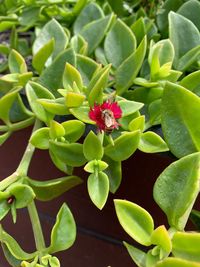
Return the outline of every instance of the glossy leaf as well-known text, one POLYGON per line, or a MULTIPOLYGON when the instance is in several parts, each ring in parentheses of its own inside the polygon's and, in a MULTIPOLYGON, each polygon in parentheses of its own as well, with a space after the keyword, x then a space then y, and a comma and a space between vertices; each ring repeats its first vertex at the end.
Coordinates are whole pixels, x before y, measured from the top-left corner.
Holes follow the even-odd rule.
POLYGON ((57 168, 63 172, 69 175, 71 175, 73 171, 73 167, 69 166, 61 160, 50 150, 49 149, 49 153, 52 161, 57 168))
POLYGON ((79 93, 69 92, 68 92, 65 97, 65 103, 67 107, 68 108, 72 108, 76 107, 74 108, 81 106, 83 103, 85 99, 85 95, 79 93))
POLYGON ((95 124, 95 122, 90 119, 88 115, 90 110, 91 109, 87 106, 80 106, 82 107, 72 108, 71 107, 70 111, 74 117, 85 123, 91 124, 95 124))
POLYGON ((69 114, 69 110, 66 107, 65 100, 64 98, 48 99, 41 99, 43 98, 37 100, 37 102, 41 104, 45 109, 47 111, 55 115, 67 115, 69 114))
POLYGON ((83 182, 82 181, 78 176, 68 176, 66 177, 62 177, 60 178, 43 181, 38 181, 28 178, 27 177, 27 181, 29 185, 33 190, 36 196, 36 200, 37 199, 41 201, 48 201, 53 199, 61 195, 65 192, 78 185, 83 182))
POLYGON ((119 137, 114 140, 114 146, 110 144, 109 145, 105 147, 105 154, 115 161, 122 161, 127 159, 134 153, 138 146, 140 137, 140 131, 135 131, 133 132, 126 132, 124 133, 119 137))
POLYGON ((63 128, 64 126, 65 132, 65 138, 70 142, 75 142, 80 139, 80 138, 83 134, 85 130, 85 124, 83 122, 76 120, 70 120, 62 123, 63 128))
POLYGON ((104 156, 104 158, 103 158, 108 165, 108 166, 105 170, 105 172, 107 175, 109 179, 109 188, 110 192, 114 194, 117 190, 119 187, 121 183, 122 177, 122 166, 121 161, 115 161, 108 157, 104 156))
POLYGON ((198 30, 194 24, 189 20, 181 15, 178 14, 171 11, 169 15, 169 33, 170 39, 174 46, 175 52, 175 66, 178 62, 179 57, 180 58, 186 53, 190 50, 200 44, 200 34, 198 30), (188 36, 190 36, 190 40, 188 43, 188 36))
POLYGON ((3 242, 1 245, 4 255, 6 259, 10 265, 10 266, 15 267, 21 266, 20 265, 21 261, 15 258, 10 252, 7 247, 3 242))
POLYGON ((104 206, 106 202, 108 196, 109 190, 109 180, 106 174, 102 172, 95 172, 97 173, 93 173, 88 177, 87 188, 88 186, 88 191, 90 198, 95 205, 96 206, 100 209, 102 209, 104 206))
POLYGON ((142 132, 144 131, 145 121, 145 116, 143 115, 144 116, 140 116, 136 118, 135 118, 132 120, 131 121, 128 125, 129 130, 131 131, 140 130, 142 132))
POLYGON ((191 67, 191 65, 195 63, 195 61, 196 63, 200 54, 200 45, 197 46, 190 50, 184 55, 180 58, 177 66, 177 69, 183 72, 184 71, 185 71, 191 67))
POLYGON ((24 59, 17 51, 13 49, 9 55, 8 62, 9 68, 11 73, 23 73, 27 72, 27 67, 24 59))
MULTIPOLYGON (((200 70, 193 72, 184 77, 180 82, 180 85, 195 93, 198 92, 199 87, 200 83, 200 70)), ((198 94, 199 96, 199 93, 198 94)))
POLYGON ((41 120, 48 123, 50 119, 54 118, 53 117, 53 115, 47 112, 43 107, 37 100, 41 98, 44 98, 53 99, 54 97, 50 91, 44 87, 39 84, 34 82, 31 82, 27 84, 26 89, 27 98, 28 98, 31 108, 37 117, 41 120))
POLYGON ((113 26, 106 37, 104 45, 105 54, 107 59, 108 59, 109 63, 112 63, 112 66, 116 68, 120 66, 125 59, 126 59, 135 51, 136 47, 136 39, 134 35, 130 29, 122 20, 118 19, 113 26), (118 41, 123 39, 123 42, 118 41))
POLYGON ((184 267, 200 267, 200 264, 196 262, 193 262, 184 260, 177 258, 169 257, 171 258, 168 258, 162 261, 157 263, 155 267, 181 267, 179 266, 184 267))
POLYGON ((80 32, 84 26, 88 24, 93 21, 97 20, 104 17, 103 11, 102 10, 99 5, 98 5, 94 3, 88 3, 90 4, 86 5, 77 18, 73 26, 74 33, 76 34, 80 33, 80 32))
POLYGON ((65 89, 66 87, 66 89, 70 87, 73 88, 74 82, 75 82, 81 92, 82 90, 83 84, 81 76, 77 69, 73 67, 73 66, 68 63, 67 63, 65 67, 64 73, 63 76, 63 84, 65 89))
POLYGON ((146 267, 146 253, 125 242, 123 242, 123 243, 128 251, 128 252, 132 259, 137 265, 139 267, 146 267))
POLYGON ((92 160, 90 161, 85 165, 84 169, 86 172, 93 173, 97 171, 100 172, 104 170, 108 167, 108 164, 106 162, 99 160, 92 160))
POLYGON ((92 131, 91 130, 85 139, 83 145, 83 152, 86 159, 90 161, 91 160, 98 159, 100 160, 103 156, 103 148, 101 143, 97 135, 92 131))
POLYGON ((128 100, 119 100, 118 103, 120 107, 122 110, 122 117, 125 117, 135 113, 136 112, 142 108, 144 104, 142 103, 137 102, 128 100))
POLYGON ((54 19, 52 19, 43 27, 33 44, 33 55, 34 55, 45 45, 51 40, 53 39, 55 40, 55 44, 53 53, 52 57, 54 58, 66 48, 68 42, 68 38, 64 30, 60 24, 54 19))
POLYGON ((8 204, 7 199, 1 199, 0 202, 0 220, 1 220, 6 216, 10 209, 10 205, 8 204))
POLYGON ((70 41, 71 45, 71 46, 77 54, 86 55, 87 55, 88 47, 88 45, 84 38, 80 35, 76 35, 72 37, 70 41))
POLYGON ((186 155, 200 150, 200 130, 199 126, 196 122, 200 119, 200 98, 188 90, 178 85, 170 83, 167 83, 164 90, 162 101, 162 110, 161 115, 162 123, 162 127, 165 139, 168 145, 171 152, 177 157, 182 157, 186 155))
POLYGON ((56 218, 56 222, 52 230, 51 235, 51 244, 47 251, 50 253, 54 253, 56 252, 65 250, 72 246, 75 240, 76 236, 76 227, 74 219, 72 214, 67 205, 64 203, 60 209, 58 213, 56 218))
POLYGON ((37 70, 40 75, 44 67, 46 62, 48 59, 52 54, 54 49, 55 41, 54 39, 51 39, 39 49, 33 57, 32 62, 33 67, 37 70))
POLYGON ((132 53, 129 57, 125 59, 119 67, 116 72, 116 84, 117 92, 120 94, 124 93, 129 87, 133 84, 134 80, 138 74, 143 63, 146 52, 147 44, 147 42, 146 35, 138 47, 135 52, 132 53))
POLYGON ((50 125, 50 129, 49 134, 51 139, 56 139, 64 136, 65 134, 65 130, 63 126, 61 126, 63 125, 54 120, 51 120, 50 125))
POLYGON ((173 245, 172 252, 175 257, 184 259, 197 262, 200 262, 200 235, 199 233, 185 232, 176 232, 173 237, 172 242, 173 245))
POLYGON ((44 127, 40 129, 39 129, 32 134, 30 139, 30 143, 37 148, 42 149, 48 149, 49 147, 49 140, 50 136, 49 135, 49 129, 48 127, 44 127))
POLYGON ((143 17, 140 17, 139 19, 134 22, 131 26, 132 27, 130 27, 134 34, 136 38, 138 44, 140 44, 140 43, 143 39, 146 33, 145 22, 143 17))
POLYGON ((100 44, 109 28, 111 23, 113 19, 113 15, 112 14, 107 16, 91 22, 84 27, 82 29, 80 33, 81 36, 85 39, 88 44, 88 54, 91 54, 99 44, 100 44), (96 34, 98 31, 98 35, 96 34))
POLYGON ((138 147, 138 149, 144 152, 149 153, 155 153, 168 151, 169 149, 167 145, 163 139, 158 135, 155 133, 151 131, 147 131, 149 132, 142 133, 141 136, 140 141, 138 147))
POLYGON ((114 200, 117 216, 121 225, 126 232, 134 239, 139 243, 143 245, 148 246, 152 243, 151 242, 150 238, 153 231, 154 225, 153 219, 152 218, 150 214, 145 210, 139 206, 129 201, 116 199, 117 200, 114 200))
POLYGON ((169 224, 179 230, 183 230, 188 219, 191 210, 194 203, 199 192, 199 177, 200 157, 200 153, 195 153, 184 157, 168 166, 160 175, 157 180, 154 186, 154 198, 157 203, 167 216, 169 224), (181 195, 180 192, 180 187, 181 189, 181 195))
POLYGON ((161 113, 162 103, 161 99, 156 99, 158 100, 155 100, 149 104, 148 108, 149 120, 147 123, 149 123, 151 125, 160 125, 161 123, 161 113))
POLYGON ((76 167, 84 165, 86 162, 86 160, 83 154, 83 145, 78 143, 73 143, 69 144, 60 142, 53 141, 50 141, 50 149, 55 155, 56 156, 67 165, 73 166, 73 167, 77 166, 76 167))
POLYGON ((39 83, 50 90, 54 95, 58 96, 58 94, 57 89, 62 88, 62 79, 66 62, 71 64, 74 65, 75 65, 75 55, 74 51, 70 48, 61 52, 55 59, 50 66, 49 66, 44 70, 39 78, 39 83))
POLYGON ((27 253, 24 251, 22 249, 14 238, 9 235, 8 233, 3 230, 2 226, 0 226, 0 242, 6 245, 8 250, 16 259, 23 260, 27 260, 31 259, 35 257, 36 253, 27 253))

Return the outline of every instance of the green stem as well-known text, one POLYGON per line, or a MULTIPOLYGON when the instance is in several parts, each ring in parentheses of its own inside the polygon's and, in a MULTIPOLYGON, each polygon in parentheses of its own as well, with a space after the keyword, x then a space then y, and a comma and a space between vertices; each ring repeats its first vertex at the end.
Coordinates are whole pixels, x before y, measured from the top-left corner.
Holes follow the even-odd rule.
POLYGON ((41 257, 42 257, 46 247, 44 239, 41 225, 36 206, 33 200, 28 206, 28 210, 32 226, 35 242, 37 251, 39 252, 39 258, 41 262, 41 257))
MULTIPOLYGON (((16 171, 18 174, 22 176, 26 176, 28 171, 29 166, 34 152, 35 148, 31 143, 28 143, 28 145, 23 156, 19 165, 16 171)), ((42 124, 42 122, 38 120, 36 120, 33 128, 32 133, 38 129, 41 128, 42 124)))
POLYGON ((36 118, 33 117, 29 118, 23 121, 11 124, 10 126, 6 125, 0 125, 0 132, 13 131, 17 131, 21 129, 23 129, 33 124, 35 120, 35 119, 36 118))
POLYGON ((9 185, 17 181, 19 176, 17 172, 15 172, 9 176, 2 181, 0 183, 0 191, 4 191, 9 185))

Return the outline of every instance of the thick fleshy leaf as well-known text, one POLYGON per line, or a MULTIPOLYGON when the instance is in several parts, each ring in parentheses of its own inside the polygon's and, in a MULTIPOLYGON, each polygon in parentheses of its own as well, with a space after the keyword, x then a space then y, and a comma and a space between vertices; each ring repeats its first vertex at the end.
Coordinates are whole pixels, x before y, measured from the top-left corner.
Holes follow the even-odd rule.
POLYGON ((77 59, 76 66, 80 73, 83 80, 84 85, 87 86, 92 78, 93 75, 99 66, 95 61, 88 57, 81 55, 77 55, 76 58, 77 59))
POLYGON ((154 186, 154 198, 157 203, 167 216, 169 224, 179 230, 183 230, 187 221, 193 205, 199 192, 199 180, 200 158, 200 153, 195 153, 184 157, 168 166, 160 175, 157 180, 154 186))
POLYGON ((172 248, 172 252, 175 257, 184 259, 192 261, 200 262, 200 233, 190 232, 176 232, 173 236, 172 243, 173 247, 172 248))
POLYGON ((103 18, 101 18, 92 22, 91 22, 82 28, 80 35, 85 39, 88 44, 88 54, 91 54, 99 44, 100 44, 109 28, 114 16, 115 15, 111 14, 103 18), (98 35, 96 34, 98 31, 98 35))
POLYGON ((99 160, 92 160, 90 161, 85 165, 84 169, 86 172, 93 173, 97 171, 100 172, 104 170, 108 167, 108 164, 106 162, 99 160))
POLYGON ((32 62, 33 67, 37 70, 40 75, 44 67, 46 62, 50 56, 51 56, 54 49, 55 41, 56 40, 52 39, 48 41, 47 42, 47 43, 42 46, 33 57, 32 62))
POLYGON ((26 207, 35 197, 35 196, 34 192, 30 186, 22 184, 16 183, 14 183, 6 189, 10 194, 12 196, 14 196, 15 200, 14 199, 15 205, 15 207, 18 209, 26 207))
POLYGON ((39 83, 41 84, 50 90, 53 94, 57 96, 59 95, 57 91, 57 89, 62 88, 62 79, 66 63, 71 63, 69 64, 75 65, 75 54, 73 50, 74 49, 69 48, 61 52, 55 59, 50 66, 49 66, 44 70, 39 78, 39 83))
POLYGON ((79 15, 76 20, 73 26, 74 33, 76 34, 80 33, 80 32, 84 26, 95 20, 97 20, 104 17, 103 11, 102 10, 99 5, 98 5, 94 3, 89 3, 88 5, 84 7, 84 8, 79 15))
POLYGON ((157 99, 155 100, 149 104, 148 109, 149 121, 148 119, 147 124, 149 124, 149 126, 154 125, 160 125, 161 123, 161 113, 162 103, 161 99, 157 99))
POLYGON ((141 67, 144 60, 145 54, 146 54, 147 42, 146 35, 135 52, 132 53, 129 57, 125 59, 119 67, 116 72, 116 84, 117 92, 120 94, 124 93, 133 83, 140 70, 141 67))
POLYGON ((134 153, 138 146, 140 137, 140 132, 138 129, 137 131, 131 132, 126 132, 124 133, 119 137, 114 140, 114 146, 111 144, 105 147, 105 154, 115 161, 122 161, 127 159, 134 153))
POLYGON ((88 113, 89 115, 90 108, 87 106, 83 106, 75 108, 70 108, 70 111, 74 117, 85 123, 91 124, 95 124, 95 122, 90 119, 88 113))
POLYGON ((172 249, 172 245, 170 236, 164 225, 161 225, 154 230, 152 234, 151 239, 152 244, 156 245, 162 248, 167 254, 166 256, 169 255, 172 249))
POLYGON ((7 261, 10 265, 10 266, 15 267, 19 267, 21 262, 21 261, 15 258, 8 249, 6 245, 3 243, 2 242, 1 246, 5 257, 7 261))
POLYGON ((178 85, 171 83, 167 83, 164 90, 162 101, 162 110, 161 115, 162 123, 162 127, 165 139, 168 145, 171 152, 177 157, 182 157, 200 150, 200 128, 198 123, 196 122, 200 120, 200 98, 188 90, 178 85))
POLYGON ((136 263, 138 267, 146 267, 146 253, 141 250, 140 250, 125 242, 123 242, 123 243, 127 249, 129 254, 134 262, 136 263))
POLYGON ((131 121, 128 125, 128 129, 131 131, 140 130, 142 132, 144 131, 145 121, 145 116, 143 115, 141 116, 140 116, 136 118, 135 118, 132 120, 131 121))
POLYGON ((56 252, 65 250, 72 246, 75 240, 76 236, 76 227, 74 219, 72 214, 66 203, 64 203, 60 209, 58 213, 56 218, 56 222, 52 230, 51 235, 51 244, 49 248, 48 249, 48 253, 54 253, 56 252))
POLYGON ((109 179, 109 188, 110 192, 114 194, 117 190, 119 187, 121 183, 122 177, 122 166, 121 161, 115 161, 108 157, 104 156, 104 158, 103 158, 108 165, 108 168, 106 168, 105 172, 107 175, 109 179))
POLYGON ((65 68, 63 76, 63 82, 64 88, 68 89, 69 87, 73 88, 74 82, 75 82, 79 90, 82 91, 83 84, 81 76, 78 70, 71 65, 72 64, 67 63, 65 67, 65 68))
POLYGON ((34 258, 36 256, 36 252, 34 253, 27 253, 24 251, 22 249, 14 238, 9 235, 8 233, 3 230, 2 226, 0 226, 0 242, 6 245, 9 251, 16 259, 23 260, 28 260, 34 258))
POLYGON ((171 11, 169 15, 169 33, 170 39, 174 46, 175 52, 175 66, 178 62, 179 57, 180 58, 186 53, 190 50, 200 44, 200 34, 198 30, 194 24, 189 20, 181 15, 178 14, 171 11), (188 43, 188 35, 190 40, 188 43))
POLYGON ((155 153, 168 151, 169 149, 167 145, 163 139, 158 135, 155 133, 151 131, 147 131, 149 132, 142 133, 141 136, 140 141, 138 147, 138 149, 144 152, 149 153, 155 153))
POLYGON ((143 39, 146 33, 145 22, 143 17, 140 17, 139 19, 134 22, 131 26, 132 27, 130 27, 134 34, 136 38, 138 44, 140 44, 140 43, 143 39))
POLYGON ((10 205, 8 204, 7 199, 1 199, 0 202, 0 220, 1 220, 6 216, 10 209, 10 205))
POLYGON ((51 120, 50 124, 50 128, 49 133, 51 139, 56 139, 64 136, 65 134, 65 130, 63 126, 61 126, 63 125, 54 120, 51 120))
POLYGON ((9 55, 8 62, 9 68, 11 73, 26 73, 27 71, 27 67, 24 59, 16 50, 12 50, 10 54, 9 55))
POLYGON ((80 139, 80 137, 84 134, 85 130, 85 124, 82 122, 78 120, 70 120, 62 123, 63 128, 64 126, 65 132, 65 137, 68 141, 73 143, 80 139))
POLYGON ((135 51, 136 47, 136 39, 132 31, 131 30, 122 20, 118 19, 115 23, 112 28, 109 32, 105 40, 104 47, 106 58, 108 59, 109 63, 112 63, 112 66, 116 68, 120 66, 125 59, 126 59, 135 51), (123 42, 121 41, 119 40, 123 40, 123 42))
POLYGON ((150 214, 144 209, 137 205, 129 201, 116 199, 117 200, 114 200, 117 216, 121 225, 126 232, 134 239, 139 243, 143 245, 148 246, 151 244, 151 235, 153 232, 154 227, 154 223, 152 218, 150 214))
POLYGON ((88 47, 88 45, 84 38, 80 35, 76 35, 72 37, 70 41, 71 46, 77 54, 83 55, 87 55, 88 47))
POLYGON ((43 106, 45 110, 52 114, 57 115, 67 115, 69 114, 69 110, 67 108, 65 103, 65 99, 62 97, 63 98, 49 99, 44 99, 42 98, 37 100, 37 102, 43 106))
POLYGON ((27 84, 26 89, 27 98, 28 98, 31 108, 37 117, 41 120, 47 123, 49 122, 49 120, 53 118, 53 115, 47 112, 43 107, 37 100, 41 98, 54 99, 54 97, 50 91, 44 87, 39 84, 34 82, 31 82, 27 84))
POLYGON ((61 195, 65 192, 69 190, 75 186, 80 184, 83 181, 77 176, 66 176, 68 177, 63 177, 46 181, 38 181, 28 178, 27 177, 27 181, 29 185, 33 190, 36 196, 36 199, 43 201, 48 201, 53 199, 61 195))
POLYGON ((85 139, 83 145, 83 152, 86 159, 90 161, 91 160, 98 159, 100 160, 103 156, 103 148, 100 140, 97 136, 93 131, 90 131, 86 138, 85 139))
POLYGON ((85 164, 86 162, 86 160, 83 153, 83 145, 78 143, 73 143, 69 144, 60 142, 52 141, 50 141, 50 149, 55 155, 56 156, 67 165, 75 167, 81 166, 85 164))
POLYGON ((118 103, 122 111, 122 117, 125 117, 130 115, 133 114, 141 109, 144 105, 143 103, 127 100, 119 100, 118 103))
POLYGON ((200 54, 200 45, 197 46, 190 50, 184 55, 180 58, 178 62, 177 69, 183 72, 184 71, 188 70, 191 66, 193 64, 198 61, 198 58, 200 54))
POLYGON ((42 149, 48 149, 49 147, 49 137, 50 139, 49 133, 49 129, 48 127, 44 127, 42 128, 41 128, 36 131, 32 134, 30 139, 30 143, 37 148, 42 149))
POLYGON ((84 95, 80 93, 68 92, 65 97, 65 103, 67 107, 68 108, 72 108, 76 107, 74 108, 81 106, 83 103, 85 99, 85 95, 84 95))
POLYGON ((198 95, 200 95, 199 86, 200 88, 200 70, 193 72, 184 77, 180 82, 180 85, 184 87, 198 95))
POLYGON ((44 26, 33 44, 33 55, 34 55, 45 45, 51 40, 54 39, 55 41, 54 49, 52 57, 54 58, 66 48, 68 42, 68 38, 62 26, 54 19, 52 19, 44 26))
POLYGON ((101 172, 95 172, 97 173, 93 173, 88 177, 87 188, 88 186, 88 191, 90 198, 95 205, 96 206, 100 209, 102 209, 104 206, 108 197, 109 189, 109 181, 108 177, 105 173, 101 172))
POLYGON ((73 167, 69 166, 65 163, 59 158, 50 150, 49 149, 49 153, 52 161, 58 169, 65 173, 69 175, 71 175, 73 171, 73 167))
POLYGON ((200 263, 188 261, 177 258, 170 257, 162 261, 157 263, 155 267, 200 267, 200 263))

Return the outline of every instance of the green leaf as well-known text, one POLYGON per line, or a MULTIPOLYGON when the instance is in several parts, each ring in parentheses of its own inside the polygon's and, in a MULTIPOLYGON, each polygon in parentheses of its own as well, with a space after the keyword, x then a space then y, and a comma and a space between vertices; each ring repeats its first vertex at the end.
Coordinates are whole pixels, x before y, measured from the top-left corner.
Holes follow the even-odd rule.
POLYGON ((96 103, 102 103, 103 99, 103 91, 105 88, 107 84, 109 76, 109 72, 110 72, 111 65, 108 65, 105 67, 98 73, 94 77, 89 84, 88 87, 89 94, 88 99, 90 106, 93 106, 95 102, 96 103))
POLYGON ((17 183, 14 183, 6 189, 11 195, 12 196, 14 196, 15 200, 14 199, 15 205, 15 207, 18 209, 26 207, 35 197, 35 196, 34 192, 30 186, 17 183))
POLYGON ((145 18, 141 17, 139 19, 134 22, 131 26, 132 27, 130 27, 134 34, 136 38, 138 44, 140 44, 140 43, 143 39, 146 33, 146 31, 144 19, 145 18))
POLYGON ((157 263, 155 267, 200 267, 200 264, 196 262, 193 262, 180 259, 176 258, 173 258, 171 257, 157 263))
POLYGON ((55 155, 50 149, 49 152, 49 153, 52 161, 58 169, 65 173, 69 175, 71 175, 73 171, 73 167, 69 166, 61 160, 56 156, 55 155))
POLYGON ((70 111, 74 117, 81 121, 85 123, 91 124, 95 124, 95 122, 90 119, 88 115, 90 110, 91 109, 87 106, 82 106, 80 107, 74 108, 70 108, 70 111))
POLYGON ((144 105, 143 103, 135 102, 136 101, 124 100, 119 100, 118 103, 120 107, 122 110, 122 117, 125 117, 135 113, 137 111, 141 109, 144 105))
POLYGON ((107 59, 108 59, 109 63, 112 63, 112 66, 116 68, 120 66, 125 59, 126 59, 135 51, 136 47, 136 39, 130 28, 125 24, 122 20, 118 19, 113 26, 106 37, 104 45, 105 54, 107 59), (122 41, 120 42, 119 40, 123 40, 123 43, 122 41))
POLYGON ((9 68, 11 73, 26 73, 27 71, 27 67, 24 59, 17 51, 13 49, 9 55, 8 62, 9 68))
POLYGON ((118 16, 123 15, 124 11, 123 2, 123 0, 108 0, 108 2, 112 8, 113 10, 118 16))
POLYGON ((49 148, 49 137, 50 139, 49 133, 49 129, 48 127, 45 127, 41 128, 37 130, 32 134, 30 139, 30 143, 37 148, 41 149, 45 149, 44 150, 49 148))
POLYGON ((72 246, 75 240, 76 236, 76 227, 75 222, 73 216, 65 202, 60 209, 58 213, 56 218, 56 222, 52 230, 51 235, 51 244, 49 248, 48 249, 48 253, 54 253, 56 252, 65 250, 72 246))
POLYGON ((65 134, 65 130, 63 126, 61 126, 63 125, 54 120, 51 120, 50 125, 50 132, 49 130, 50 138, 52 139, 56 139, 64 136, 65 134))
POLYGON ((12 132, 7 132, 1 135, 0 136, 0 145, 1 145, 10 137, 11 133, 12 132))
POLYGON ((101 172, 97 172, 89 175, 87 185, 90 198, 97 208, 102 209, 104 206, 107 200, 109 191, 109 181, 108 177, 105 173, 101 172))
POLYGON ((173 248, 172 247, 172 252, 175 257, 184 259, 192 261, 200 262, 200 235, 199 233, 195 233, 189 232, 191 233, 181 232, 176 232, 173 236, 172 242, 173 248))
POLYGON ((80 93, 68 92, 65 97, 65 103, 67 107, 68 108, 72 108, 76 107, 74 108, 81 106, 83 103, 85 99, 85 95, 84 95, 80 93))
POLYGON ((1 199, 0 202, 0 221, 6 216, 10 209, 10 205, 8 204, 7 199, 1 199))
POLYGON ((142 132, 144 131, 145 121, 145 116, 143 115, 141 116, 140 116, 136 118, 135 118, 132 120, 131 121, 128 125, 129 130, 131 131, 140 130, 142 132))
POLYGON ((40 51, 40 49, 50 41, 53 39, 55 40, 55 44, 53 53, 52 58, 54 58, 63 51, 66 47, 68 43, 68 38, 62 26, 54 19, 52 19, 43 27, 33 44, 33 48, 32 46, 33 51, 33 55, 34 55, 40 51))
POLYGON ((146 267, 146 253, 125 242, 123 242, 123 243, 128 251, 128 252, 132 259, 137 265, 139 267, 146 267))
POLYGON ((168 151, 169 149, 167 145, 163 139, 160 136, 153 132, 149 131, 148 132, 142 133, 141 136, 140 141, 138 147, 138 149, 144 152, 149 153, 155 153, 168 151))
POLYGON ((190 219, 194 225, 195 225, 198 230, 200 230, 200 212, 196 210, 193 209, 190 214, 190 219))
POLYGON ((178 61, 179 57, 180 58, 190 50, 200 44, 200 34, 198 30, 194 24, 191 21, 180 15, 171 11, 169 14, 169 33, 170 39, 174 46, 175 52, 175 65, 177 65, 178 61), (188 43, 188 37, 190 41, 188 43))
POLYGON ((12 255, 17 259, 22 260, 29 260, 35 257, 37 252, 33 253, 27 253, 24 251, 22 249, 14 238, 9 235, 8 233, 3 230, 2 226, 0 226, 0 242, 6 245, 7 247, 7 248, 11 254, 12 255))
POLYGON ((44 98, 53 99, 54 97, 50 91, 44 87, 37 83, 33 82, 29 82, 26 86, 26 92, 29 103, 31 107, 31 108, 37 117, 39 119, 47 123, 53 118, 53 115, 47 112, 43 107, 37 100, 41 98, 44 98))
POLYGON ((200 153, 194 153, 183 158, 173 163, 169 166, 161 173, 156 182, 154 186, 154 198, 157 203, 167 216, 169 224, 179 230, 183 230, 188 219, 191 210, 194 203, 199 192, 199 179, 200 157, 200 153))
POLYGON ((162 248, 167 254, 166 256, 168 256, 170 253, 172 249, 172 245, 170 236, 164 225, 161 225, 154 230, 152 234, 151 239, 152 244, 156 245, 162 248))
POLYGON ((83 84, 81 76, 78 70, 71 65, 72 64, 67 63, 66 64, 63 76, 63 82, 64 88, 68 89, 69 87, 73 88, 74 84, 75 82, 76 84, 77 85, 79 90, 82 91, 83 84))
POLYGON ((70 48, 61 52, 55 59, 50 66, 49 66, 44 70, 39 78, 38 82, 42 85, 49 89, 53 94, 57 96, 59 95, 57 91, 57 89, 62 88, 62 79, 66 62, 71 64, 74 65, 75 65, 75 55, 74 51, 70 48))
POLYGON ((87 42, 84 39, 81 35, 76 35, 72 37, 70 41, 71 45, 71 46, 77 54, 85 55, 87 54, 88 46, 87 42))
POLYGON ((114 140, 114 146, 110 144, 109 145, 105 147, 105 154, 115 161, 122 161, 127 159, 134 153, 138 146, 140 137, 140 131, 138 130, 139 131, 129 132, 125 132, 120 136, 114 140))
POLYGON ((200 120, 200 98, 188 90, 178 85, 170 83, 167 83, 164 90, 162 101, 162 109, 161 116, 163 133, 170 150, 175 156, 179 158, 192 153, 200 150, 200 128, 197 122, 200 120))
POLYGON ((40 9, 42 8, 38 7, 32 6, 34 7, 29 6, 29 7, 22 9, 22 12, 20 17, 19 18, 20 25, 22 25, 26 27, 28 26, 28 27, 32 26, 36 24, 39 18, 40 13, 40 9))
POLYGON ((83 27, 80 33, 81 36, 85 39, 88 44, 88 54, 90 55, 95 49, 102 41, 111 24, 113 19, 114 19, 114 15, 112 14, 102 18, 101 18, 90 23, 83 27), (96 34, 98 31, 98 35, 96 34))
POLYGON ((21 87, 17 87, 17 88, 9 92, 2 97, 0 99, 0 119, 4 121, 7 124, 9 124, 10 120, 9 116, 10 110, 18 94, 18 93, 21 89, 21 87))
POLYGON ((104 170, 108 167, 108 164, 106 162, 99 160, 94 159, 96 160, 92 160, 87 163, 84 168, 85 171, 91 173, 93 173, 97 171, 100 172, 104 170))
POLYGON ((78 167, 84 165, 86 162, 86 160, 83 154, 83 145, 78 143, 73 143, 69 144, 60 142, 52 141, 50 141, 50 149, 55 155, 57 157, 67 165, 73 166, 74 167, 78 167))
POLYGON ((160 125, 161 123, 161 113, 162 103, 161 99, 156 99, 158 100, 155 100, 149 104, 148 108, 149 120, 147 123, 149 123, 151 125, 160 125))
POLYGON ((36 196, 36 200, 37 199, 41 201, 48 201, 53 199, 61 195, 65 192, 78 185, 82 183, 82 179, 81 179, 77 176, 68 176, 66 177, 62 177, 60 178, 43 181, 38 181, 28 178, 27 177, 27 181, 29 185, 33 190, 36 196))
POLYGON ((103 158, 108 165, 108 166, 105 171, 109 179, 109 188, 110 192, 114 194, 116 192, 119 187, 121 183, 122 177, 122 172, 121 161, 115 161, 108 157, 104 156, 104 158, 103 158))
POLYGON ((93 75, 99 66, 95 61, 88 57, 82 55, 78 55, 76 56, 77 62, 76 67, 80 73, 83 80, 84 85, 87 86, 92 78, 93 75))
POLYGON ((186 76, 180 81, 180 85, 195 93, 198 92, 200 84, 200 70, 198 71, 196 71, 191 73, 186 76))
POLYGON ((148 246, 151 244, 151 235, 153 232, 154 227, 154 223, 152 218, 150 214, 144 209, 137 205, 131 202, 124 200, 115 199, 114 202, 117 215, 119 221, 124 230, 134 239, 139 243, 143 245, 148 246))
POLYGON ((69 110, 66 107, 65 100, 62 96, 62 98, 50 99, 38 99, 37 102, 42 105, 45 109, 47 111, 55 115, 67 115, 69 114, 69 110))
POLYGON ((62 123, 63 128, 64 126, 65 132, 65 137, 68 141, 73 143, 80 139, 80 137, 84 134, 85 130, 85 124, 82 122, 78 120, 70 120, 62 123))
POLYGON ((80 32, 83 28, 83 27, 91 22, 99 19, 104 17, 103 11, 102 10, 99 5, 98 5, 95 3, 89 3, 88 5, 84 7, 79 15, 76 20, 73 26, 74 33, 76 34, 80 33, 80 32))
POLYGON ((83 152, 86 159, 90 161, 91 160, 98 159, 100 160, 103 156, 103 148, 101 142, 97 136, 93 131, 90 131, 86 138, 85 139, 83 145, 83 152))
POLYGON ((51 56, 54 49, 55 41, 56 40, 52 39, 48 41, 47 42, 47 43, 42 46, 35 54, 33 57, 32 62, 33 67, 37 70, 40 75, 42 71, 48 58, 51 56))
POLYGON ((15 267, 19 267, 21 262, 21 261, 15 258, 10 252, 7 247, 3 242, 2 244, 1 244, 4 255, 7 261, 10 265, 10 266, 15 267))
POLYGON ((198 61, 198 58, 200 54, 200 45, 197 46, 190 50, 184 55, 180 58, 177 65, 177 69, 181 71, 185 71, 191 67, 191 65, 198 61))
POLYGON ((119 67, 116 72, 116 86, 118 94, 121 94, 125 92, 133 83, 139 72, 145 57, 147 46, 147 40, 146 35, 136 50, 129 57, 125 59, 119 67))

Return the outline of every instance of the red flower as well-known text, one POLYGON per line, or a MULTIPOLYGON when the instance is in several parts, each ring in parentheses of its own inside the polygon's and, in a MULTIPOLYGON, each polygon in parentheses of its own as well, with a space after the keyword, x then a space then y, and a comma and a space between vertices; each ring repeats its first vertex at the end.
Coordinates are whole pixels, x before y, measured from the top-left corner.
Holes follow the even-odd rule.
POLYGON ((105 131, 109 132, 113 130, 114 129, 118 128, 119 124, 116 120, 117 119, 121 118, 122 114, 122 111, 120 107, 117 102, 112 102, 108 100, 109 101, 106 101, 102 104, 95 104, 93 108, 90 108, 89 116, 91 120, 95 121, 100 131, 105 131))

